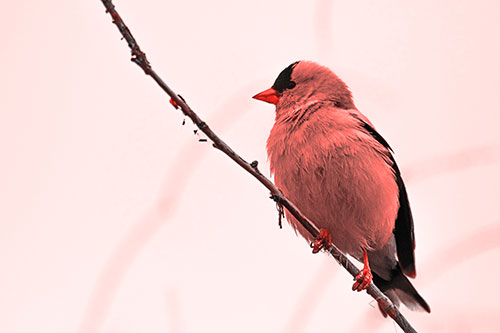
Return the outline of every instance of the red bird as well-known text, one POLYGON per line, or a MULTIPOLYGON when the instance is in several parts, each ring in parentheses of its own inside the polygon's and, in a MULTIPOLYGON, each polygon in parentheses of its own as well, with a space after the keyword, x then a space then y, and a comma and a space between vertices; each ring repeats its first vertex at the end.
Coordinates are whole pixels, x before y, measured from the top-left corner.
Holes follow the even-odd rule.
POLYGON ((321 230, 319 238, 315 240, 292 215, 286 212, 286 219, 307 240, 314 243, 316 252, 330 240, 342 251, 365 263, 357 278, 352 289, 360 291, 367 288, 371 280, 398 306, 402 301, 409 308, 430 311, 430 307, 414 288, 406 276, 415 277, 414 239, 413 220, 406 190, 398 167, 392 155, 392 149, 365 116, 355 107, 351 93, 345 83, 329 69, 310 61, 300 61, 292 64, 281 72, 271 88, 253 97, 276 105, 275 122, 267 142, 267 150, 271 168, 277 187, 321 230))

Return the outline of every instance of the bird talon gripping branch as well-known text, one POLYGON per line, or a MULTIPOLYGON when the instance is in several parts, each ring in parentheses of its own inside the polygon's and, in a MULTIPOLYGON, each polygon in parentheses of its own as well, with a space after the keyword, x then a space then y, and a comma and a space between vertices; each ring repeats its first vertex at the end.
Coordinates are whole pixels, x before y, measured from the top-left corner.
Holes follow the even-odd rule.
POLYGON ((364 267, 363 268, 358 274, 355 279, 357 281, 353 284, 352 289, 354 291, 361 291, 367 289, 372 280, 372 274, 369 266, 367 254, 365 250, 363 250, 364 263, 364 267))
POLYGON ((315 241, 311 244, 313 249, 311 253, 318 253, 321 249, 330 247, 331 244, 332 246, 332 239, 330 233, 325 229, 320 229, 320 232, 318 236, 315 241))

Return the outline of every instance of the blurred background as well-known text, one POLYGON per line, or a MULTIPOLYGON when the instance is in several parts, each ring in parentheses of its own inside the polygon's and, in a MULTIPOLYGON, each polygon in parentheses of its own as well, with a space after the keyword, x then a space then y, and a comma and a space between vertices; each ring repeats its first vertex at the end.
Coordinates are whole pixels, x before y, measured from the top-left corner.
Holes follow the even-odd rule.
MULTIPOLYGON (((0 332, 399 332, 393 321, 381 317, 374 301, 367 294, 351 292, 352 278, 326 254, 312 255, 307 243, 296 236, 287 223, 280 231, 275 206, 264 187, 196 133, 192 124, 169 105, 167 96, 130 59, 130 52, 100 1, 9 1, 0 14, 2 50, 0 54, 0 332)), ((424 332, 498 332, 499 294, 497 284, 500 237, 500 136, 499 132, 500 82, 500 9, 497 1, 273 1, 191 1, 115 0, 115 5, 158 73, 228 144, 249 161, 258 159, 261 171, 269 176, 265 144, 274 120, 274 106, 250 99, 254 94, 270 87, 279 72, 297 59, 313 60, 333 69, 351 88, 357 105, 392 146, 406 182, 415 219, 417 276, 413 283, 432 307, 431 315, 401 309, 417 330, 424 332)))

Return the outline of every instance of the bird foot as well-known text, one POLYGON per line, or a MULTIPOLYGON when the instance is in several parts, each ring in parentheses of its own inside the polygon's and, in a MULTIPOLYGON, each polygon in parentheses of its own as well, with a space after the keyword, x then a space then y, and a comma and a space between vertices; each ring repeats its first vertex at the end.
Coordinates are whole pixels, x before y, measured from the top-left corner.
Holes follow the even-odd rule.
POLYGON ((330 247, 332 244, 332 239, 330 234, 327 230, 322 228, 321 230, 320 228, 320 232, 315 241, 311 243, 311 247, 313 248, 312 253, 318 253, 321 249, 330 247))
POLYGON ((371 282, 372 280, 372 274, 370 268, 364 267, 358 274, 355 279, 357 281, 353 284, 352 288, 353 292, 355 290, 359 292, 367 288, 371 282))
POLYGON ((355 279, 356 282, 353 284, 352 289, 354 291, 361 291, 367 289, 372 280, 372 274, 368 263, 368 259, 367 254, 365 250, 363 250, 364 261, 364 265, 363 269, 359 272, 355 279))

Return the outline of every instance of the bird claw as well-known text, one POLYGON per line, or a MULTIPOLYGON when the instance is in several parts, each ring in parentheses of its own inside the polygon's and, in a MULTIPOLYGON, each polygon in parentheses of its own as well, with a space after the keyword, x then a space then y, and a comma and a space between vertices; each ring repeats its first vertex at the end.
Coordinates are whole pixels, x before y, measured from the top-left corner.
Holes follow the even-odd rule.
POLYGON ((368 259, 366 251, 364 249, 363 253, 364 259, 364 266, 362 270, 358 273, 355 279, 356 282, 352 285, 352 290, 355 291, 355 290, 359 292, 363 290, 367 289, 371 282, 373 277, 368 263, 368 259))
POLYGON ((327 230, 322 228, 321 230, 320 228, 320 232, 315 241, 311 243, 311 247, 313 248, 312 253, 318 253, 321 249, 330 247, 332 244, 332 239, 330 234, 327 230))
POLYGON ((361 291, 367 289, 372 280, 372 275, 371 271, 369 267, 364 267, 358 274, 355 279, 357 281, 353 284, 352 289, 354 291, 361 291))

